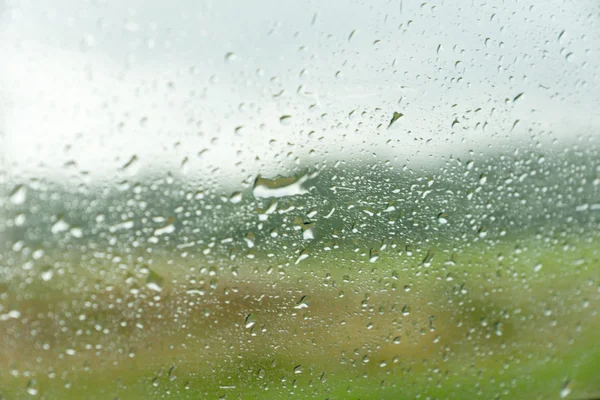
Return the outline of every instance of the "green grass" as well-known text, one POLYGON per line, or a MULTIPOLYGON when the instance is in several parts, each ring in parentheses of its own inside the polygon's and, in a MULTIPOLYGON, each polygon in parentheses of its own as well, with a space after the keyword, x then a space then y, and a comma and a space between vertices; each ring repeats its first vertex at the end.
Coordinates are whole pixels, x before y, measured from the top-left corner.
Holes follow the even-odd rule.
POLYGON ((533 239, 499 241, 491 251, 484 242, 457 253, 439 248, 429 266, 423 266, 423 249, 414 249, 412 256, 383 251, 375 263, 356 261, 355 255, 333 251, 328 258, 309 258, 283 273, 264 273, 279 260, 260 255, 252 259, 240 259, 197 274, 196 286, 180 278, 193 269, 202 271, 202 266, 185 259, 162 260, 155 254, 153 270, 164 279, 160 300, 150 306, 154 292, 144 287, 144 273, 136 280, 141 292, 132 295, 118 274, 90 275, 91 268, 78 268, 79 273, 35 283, 4 303, 24 311, 19 320, 3 321, 3 365, 12 365, 0 375, 6 398, 27 398, 25 371, 36 378, 36 388, 48 398, 161 398, 169 392, 179 398, 226 396, 230 398, 287 398, 291 396, 342 398, 450 398, 455 397, 556 398, 567 381, 574 397, 580 398, 600 392, 595 373, 600 362, 597 333, 600 327, 598 286, 600 247, 595 236, 586 240, 573 238, 570 245, 533 239), (246 315, 251 312, 257 317, 254 327, 244 328, 246 315), (69 293, 63 290, 77 281, 87 289, 69 293), (37 320, 39 332, 34 335, 25 320, 37 320), (304 295, 310 296, 306 308, 294 308, 304 295), (84 322, 74 317, 81 313, 90 316, 84 322), (176 367, 173 380, 167 375, 172 365, 176 367), (185 292, 191 289, 204 290, 204 295, 185 292), (106 335, 94 327, 98 325, 111 331, 106 335), (39 349, 40 343, 49 343, 50 350, 39 349), (75 355, 64 354, 69 347, 77 351, 75 355), (302 373, 293 373, 296 365, 302 365, 302 373), (40 318, 39 313, 51 313, 52 317, 40 318), (231 268, 243 271, 234 277, 231 268), (10 375, 13 367, 21 376, 10 375), (47 378, 51 370, 57 377, 47 378))

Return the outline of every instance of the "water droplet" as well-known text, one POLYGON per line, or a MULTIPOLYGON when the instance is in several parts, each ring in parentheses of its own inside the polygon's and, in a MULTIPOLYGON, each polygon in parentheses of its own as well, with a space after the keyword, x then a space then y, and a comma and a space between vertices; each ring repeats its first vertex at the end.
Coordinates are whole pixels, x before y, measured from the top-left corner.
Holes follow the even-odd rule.
POLYGON ((565 398, 570 395, 572 390, 571 387, 571 382, 572 381, 568 380, 564 383, 562 390, 560 392, 560 398, 565 398))
POLYGON ((401 338, 400 336, 396 336, 395 338, 394 336, 393 343, 396 344, 400 344, 401 342, 401 338))
POLYGON ((431 263, 434 257, 435 253, 436 252, 432 249, 429 249, 426 255, 423 260, 423 266, 427 267, 431 266, 431 263))
POLYGON ((298 264, 305 259, 309 257, 309 255, 306 249, 305 249, 300 252, 298 257, 295 262, 295 264, 298 264))
POLYGON ((300 176, 284 177, 280 177, 273 180, 258 176, 254 182, 253 193, 254 197, 259 198, 281 197, 299 195, 308 193, 308 190, 303 187, 303 184, 310 179, 316 177, 317 173, 309 174, 307 173, 300 176))
POLYGON ((235 53, 233 52, 227 52, 224 57, 226 62, 232 62, 238 59, 235 53))
POLYGON ((308 223, 306 223, 302 225, 303 233, 303 239, 306 240, 311 240, 315 238, 314 233, 314 224, 308 223))
POLYGON ((248 248, 253 248, 255 244, 255 236, 252 232, 248 233, 244 236, 244 241, 245 241, 248 248))
POLYGON ((153 233, 154 233, 154 236, 161 236, 161 235, 173 233, 175 231, 174 218, 170 218, 168 219, 167 220, 168 224, 160 228, 155 229, 153 233))
POLYGON ((405 305, 402 309, 402 314, 403 316, 407 316, 410 315, 410 307, 409 305, 405 305))
POLYGON ((388 126, 388 129, 399 119, 405 115, 403 114, 398 112, 394 112, 392 117, 388 126))
POLYGON ((379 256, 379 252, 377 249, 371 248, 370 250, 369 257, 369 261, 373 263, 377 260, 379 256))
POLYGON ((149 270, 149 274, 146 283, 147 288, 151 290, 159 292, 162 291, 162 287, 164 282, 164 278, 155 272, 151 270, 149 270))
POLYGON ((539 263, 535 265, 534 268, 534 272, 538 272, 542 269, 543 265, 540 263, 539 263))
POLYGON ((174 381, 176 379, 176 375, 174 373, 176 366, 174 365, 169 369, 168 373, 168 377, 170 381, 174 381))
POLYGON ((299 374, 303 372, 303 368, 302 365, 298 365, 293 368, 294 375, 295 374, 299 374))
POLYGON ((291 122, 291 115, 282 115, 280 118, 280 123, 284 125, 289 125, 291 122))
POLYGON ((306 295, 305 295, 301 297, 301 298, 296 304, 294 307, 296 309, 303 309, 308 308, 310 300, 310 296, 306 295))
POLYGON ((41 277, 43 281, 49 281, 52 279, 54 272, 53 268, 51 266, 47 266, 43 268, 41 273, 40 276, 41 277))
POLYGON ((437 217, 438 223, 441 224, 447 224, 448 222, 448 214, 446 213, 439 213, 437 217))
POLYGON ((244 327, 247 329, 249 329, 253 327, 256 323, 256 318, 255 314, 251 313, 247 315, 244 322, 244 327))
POLYGON ((518 94, 513 98, 513 102, 515 102, 523 96, 524 92, 522 92, 518 94))
POLYGON ((480 185, 484 185, 487 181, 487 177, 485 173, 482 173, 480 176, 479 181, 480 185))
POLYGON ((240 203, 242 200, 242 196, 243 198, 242 192, 238 192, 240 191, 236 192, 235 192, 230 196, 229 201, 234 204, 240 203))
POLYGON ((35 387, 37 383, 34 379, 33 379, 29 381, 26 387, 26 389, 27 393, 33 396, 37 395, 38 393, 38 389, 35 387))
POLYGON ((121 171, 125 172, 125 171, 133 173, 137 168, 138 164, 138 159, 137 155, 133 155, 120 169, 121 171))
POLYGON ((57 234, 63 232, 68 231, 70 227, 70 225, 61 218, 63 217, 59 217, 59 219, 52 225, 51 230, 52 234, 57 234))
POLYGON ((130 229, 134 227, 134 223, 132 220, 128 220, 120 223, 118 223, 109 227, 109 233, 113 233, 120 230, 126 230, 130 229))
POLYGON ((10 202, 16 205, 18 205, 22 204, 26 201, 26 197, 27 193, 26 188, 24 185, 17 185, 12 191, 9 196, 10 202))

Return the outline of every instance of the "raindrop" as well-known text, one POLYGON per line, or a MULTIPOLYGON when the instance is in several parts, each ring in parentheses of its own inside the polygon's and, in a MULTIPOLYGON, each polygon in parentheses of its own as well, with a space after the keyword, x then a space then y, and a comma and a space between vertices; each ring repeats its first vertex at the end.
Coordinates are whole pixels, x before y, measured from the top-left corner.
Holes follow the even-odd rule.
POLYGON ((52 267, 51 266, 47 266, 45 267, 44 267, 40 275, 40 276, 44 282, 45 280, 46 282, 51 280, 54 274, 54 271, 52 267))
POLYGON ((310 300, 310 296, 306 295, 305 295, 301 297, 301 298, 296 304, 294 307, 296 309, 303 309, 308 308, 310 300))
POLYGON ((37 383, 34 379, 33 379, 29 381, 26 387, 26 389, 27 393, 33 396, 37 395, 38 393, 38 389, 35 387, 37 383))
POLYGON ((315 238, 314 231, 314 224, 308 223, 306 223, 302 225, 303 233, 303 239, 306 240, 311 240, 315 238))
POLYGON ((403 316, 407 316, 410 315, 410 307, 409 305, 405 305, 402 309, 402 314, 403 316))
POLYGON ((150 290, 156 291, 158 292, 162 291, 162 287, 164 282, 164 278, 155 272, 151 270, 150 270, 147 278, 146 285, 150 290))
POLYGON ((238 59, 235 53, 233 52, 227 52, 224 57, 226 62, 232 62, 238 59))
POLYGON ((564 398, 568 397, 571 393, 572 389, 571 388, 571 381, 569 380, 567 380, 564 384, 559 394, 560 398, 564 398))
POLYGON ((256 323, 256 318, 255 314, 251 313, 247 315, 244 322, 244 327, 247 329, 249 329, 253 327, 256 323))
POLYGON ((56 234, 67 231, 70 229, 70 225, 64 221, 62 217, 59 217, 57 221, 53 224, 51 228, 51 233, 56 234))
POLYGON ((17 185, 12 191, 9 196, 10 202, 16 205, 18 205, 22 204, 26 201, 26 197, 27 193, 26 188, 24 185, 17 185))
POLYGON ((394 112, 392 117, 389 123, 388 128, 388 129, 399 119, 405 115, 403 114, 398 112, 394 112))
POLYGON ((303 187, 303 184, 310 179, 316 177, 317 173, 311 174, 306 173, 306 174, 300 176, 284 177, 280 177, 272 180, 258 176, 254 182, 253 191, 253 196, 257 198, 283 197, 288 196, 293 196, 308 193, 308 190, 303 187))
POLYGON ((252 232, 248 233, 244 236, 244 241, 245 241, 248 248, 253 248, 255 244, 255 236, 252 232))
POLYGON ((229 201, 234 204, 240 203, 242 200, 242 192, 237 191, 239 192, 235 192, 230 196, 229 201))
POLYGON ((379 256, 379 252, 377 249, 371 248, 369 254, 369 260, 372 264, 373 263, 377 260, 379 256))
POLYGON ((446 213, 439 213, 437 217, 438 223, 441 224, 447 224, 448 222, 448 214, 446 213))
POLYGON ((298 264, 305 259, 309 257, 309 255, 306 249, 305 249, 301 251, 295 262, 295 264, 298 264))
POLYGON ((133 155, 120 169, 121 171, 126 172, 124 171, 133 172, 139 163, 138 164, 138 159, 137 155, 133 155))
POLYGON ((291 122, 291 115, 282 115, 279 120, 280 120, 280 123, 284 125, 289 125, 291 122))

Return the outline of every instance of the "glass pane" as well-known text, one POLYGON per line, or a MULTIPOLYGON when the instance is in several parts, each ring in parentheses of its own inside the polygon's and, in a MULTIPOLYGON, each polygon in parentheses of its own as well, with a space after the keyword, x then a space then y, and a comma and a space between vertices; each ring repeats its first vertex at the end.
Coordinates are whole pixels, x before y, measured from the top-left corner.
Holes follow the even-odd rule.
POLYGON ((62 0, 43 2, 8 0, 0 4, 0 398, 92 399, 217 398, 462 398, 599 398, 600 260, 600 9, 597 1, 416 2, 408 1, 150 1, 62 0))

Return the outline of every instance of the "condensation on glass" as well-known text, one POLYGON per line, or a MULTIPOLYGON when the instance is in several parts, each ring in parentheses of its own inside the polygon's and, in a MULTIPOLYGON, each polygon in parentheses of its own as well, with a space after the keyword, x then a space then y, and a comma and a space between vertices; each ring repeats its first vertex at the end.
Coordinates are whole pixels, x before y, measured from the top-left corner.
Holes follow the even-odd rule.
POLYGON ((10 0, 0 4, 0 398, 90 399, 227 398, 465 398, 590 399, 600 396, 598 331, 600 323, 600 9, 596 1, 420 2, 405 1, 331 2, 259 1, 255 2, 55 1, 46 3, 10 0))

